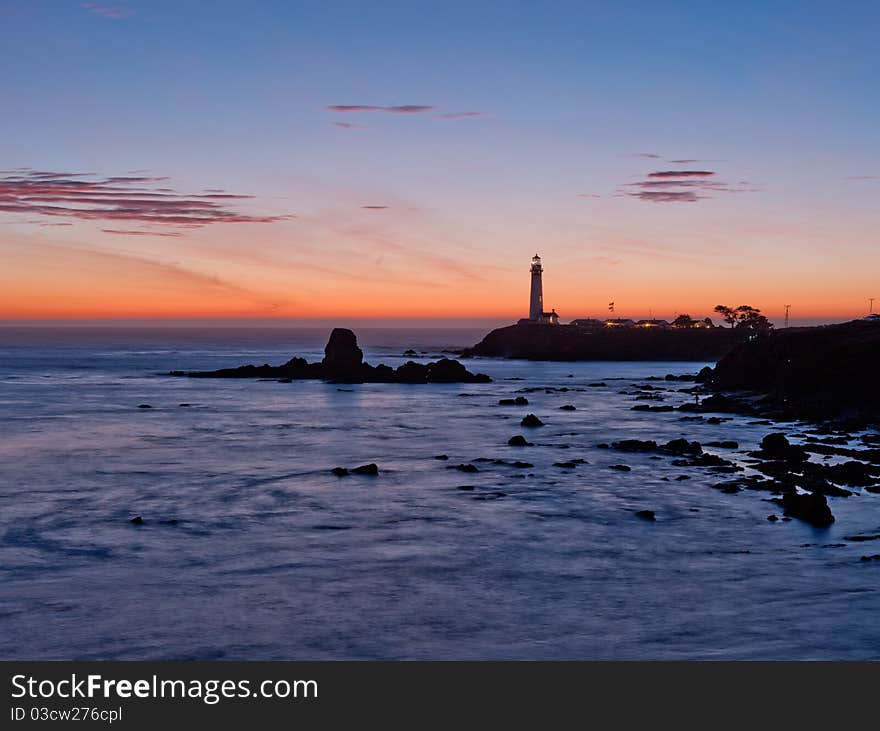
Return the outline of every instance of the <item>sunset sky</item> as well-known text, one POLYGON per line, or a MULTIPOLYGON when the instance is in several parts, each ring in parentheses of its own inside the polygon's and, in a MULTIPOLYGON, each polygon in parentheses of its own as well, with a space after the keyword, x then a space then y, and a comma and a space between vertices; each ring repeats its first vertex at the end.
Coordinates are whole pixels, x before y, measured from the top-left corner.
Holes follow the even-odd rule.
POLYGON ((880 288, 880 4, 868 2, 443 2, 225 1, 138 0, 85 3, 62 0, 0 0, 0 319, 153 318, 509 318, 527 315, 530 257, 538 251, 544 260, 545 304, 570 318, 606 315, 609 300, 621 317, 707 316, 717 303, 752 304, 778 321, 788 303, 794 317, 839 320, 862 316, 880 288))

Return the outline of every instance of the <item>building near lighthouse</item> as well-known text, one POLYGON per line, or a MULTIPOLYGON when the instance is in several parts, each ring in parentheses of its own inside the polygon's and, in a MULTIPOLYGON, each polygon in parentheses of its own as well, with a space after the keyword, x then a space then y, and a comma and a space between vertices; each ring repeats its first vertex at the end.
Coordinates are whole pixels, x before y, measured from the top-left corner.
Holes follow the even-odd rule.
POLYGON ((540 256, 536 253, 531 261, 530 272, 531 276, 530 295, 529 316, 520 320, 520 324, 536 324, 559 325, 559 316, 553 308, 548 312, 544 310, 542 275, 543 268, 540 256))

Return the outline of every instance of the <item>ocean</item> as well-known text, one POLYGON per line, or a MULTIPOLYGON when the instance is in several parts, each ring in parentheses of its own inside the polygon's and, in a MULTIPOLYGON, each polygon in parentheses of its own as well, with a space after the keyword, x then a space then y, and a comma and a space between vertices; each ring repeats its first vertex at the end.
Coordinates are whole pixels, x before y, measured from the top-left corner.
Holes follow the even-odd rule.
MULTIPOLYGON (((319 360, 329 330, 278 328, 5 328, 0 329, 0 658, 8 660, 639 659, 880 659, 880 561, 859 561, 861 555, 880 553, 880 543, 848 541, 848 535, 880 533, 880 494, 828 499, 838 522, 823 531, 796 520, 770 523, 766 516, 781 513, 764 492, 723 493, 710 487, 726 477, 643 454, 625 454, 596 446, 621 439, 737 440, 741 450, 706 449, 739 460, 769 432, 803 433, 800 425, 766 426, 740 415, 720 424, 682 419, 682 414, 636 412, 633 388, 650 377, 697 372, 705 363, 554 363, 473 359, 465 364, 494 378, 491 384, 396 385, 172 378, 163 374, 173 369, 204 370, 253 363, 280 364, 296 354, 319 360), (335 477, 330 469, 376 462, 380 475, 335 477), (523 430, 518 422, 531 412, 547 425, 523 430), (506 444, 514 434, 524 434, 535 446, 518 448, 506 444), (528 406, 499 406, 498 400, 525 394, 528 406), (654 523, 634 516, 639 509, 655 511, 654 523)), ((480 340, 483 330, 359 330, 367 361, 400 366, 409 347, 427 359, 480 340)), ((652 381, 669 405, 694 399, 678 390, 693 384, 652 381)))

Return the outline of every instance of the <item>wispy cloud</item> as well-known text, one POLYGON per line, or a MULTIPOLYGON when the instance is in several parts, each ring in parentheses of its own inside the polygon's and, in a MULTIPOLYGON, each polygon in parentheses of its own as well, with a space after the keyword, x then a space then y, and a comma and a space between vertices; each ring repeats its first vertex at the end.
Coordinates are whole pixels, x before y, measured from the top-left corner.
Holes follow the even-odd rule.
MULTIPOLYGON (((184 235, 179 232, 158 232, 134 230, 110 229, 101 229, 103 233, 131 236, 148 236, 171 237, 181 237, 184 235)), ((71 224, 62 224, 65 225, 73 225, 71 224)))
POLYGON ((364 205, 360 208, 370 210, 384 210, 390 207, 386 205, 364 205))
POLYGON ((436 115, 443 119, 453 120, 458 119, 477 117, 482 116, 483 113, 474 111, 468 111, 462 112, 447 113, 436 115))
POLYGON ((676 164, 690 164, 697 163, 702 161, 698 159, 675 159, 667 161, 676 164))
POLYGON ((325 110, 338 113, 359 112, 383 112, 395 114, 415 114, 428 112, 436 108, 434 105, 402 105, 388 106, 366 105, 327 105, 325 110))
POLYGON ((715 175, 715 171, 687 170, 682 171, 657 171, 649 173, 647 177, 654 178, 673 178, 696 177, 706 177, 715 175))
POLYGON ((239 212, 226 207, 228 200, 242 200, 250 197, 223 192, 185 195, 155 185, 168 178, 149 176, 123 176, 101 177, 86 173, 58 173, 46 171, 24 170, 0 172, 0 214, 9 213, 84 220, 131 221, 139 223, 194 227, 220 223, 273 223, 295 217, 288 215, 255 215, 239 212))
POLYGON ((848 180, 871 181, 876 180, 880 180, 880 176, 876 175, 861 175, 859 176, 848 176, 844 179, 848 180))
POLYGON ((696 202, 704 198, 691 191, 639 191, 628 194, 643 201, 662 202, 696 202))
POLYGON ((331 123, 335 126, 345 129, 365 129, 367 125, 362 125, 346 122, 335 121, 331 123))
POLYGON ((578 193, 576 197, 595 199, 601 198, 602 196, 598 194, 584 193, 578 193))
POLYGON ((747 181, 732 183, 715 180, 716 172, 707 170, 663 170, 647 173, 644 180, 625 184, 616 194, 618 196, 631 197, 644 201, 660 203, 692 203, 712 197, 712 193, 732 193, 755 192, 759 189, 747 181))
POLYGON ((630 157, 641 158, 656 159, 661 158, 661 155, 654 153, 633 153, 628 156, 630 157))
POLYGON ((131 16, 135 11, 122 5, 108 6, 100 5, 92 3, 84 3, 80 6, 92 13, 106 18, 115 19, 122 19, 131 16))

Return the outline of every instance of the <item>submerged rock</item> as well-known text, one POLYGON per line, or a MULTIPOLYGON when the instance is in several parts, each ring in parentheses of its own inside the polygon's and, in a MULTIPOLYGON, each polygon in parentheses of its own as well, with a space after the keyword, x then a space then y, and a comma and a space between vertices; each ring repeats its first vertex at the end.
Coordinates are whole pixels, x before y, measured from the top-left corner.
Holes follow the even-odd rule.
POLYGON ((635 516, 644 520, 651 521, 655 521, 656 517, 655 512, 650 510, 641 510, 634 513, 635 516))
POLYGON ((378 466, 374 463, 370 463, 368 464, 362 465, 354 468, 350 471, 354 474, 367 475, 371 476, 375 476, 379 474, 378 466))
POLYGON ((349 476, 349 470, 345 468, 341 467, 336 467, 331 470, 332 474, 338 477, 349 476))
POLYGON ((523 447, 528 446, 533 446, 532 442, 528 442, 522 435, 513 435, 508 441, 508 445, 511 446, 523 447))

